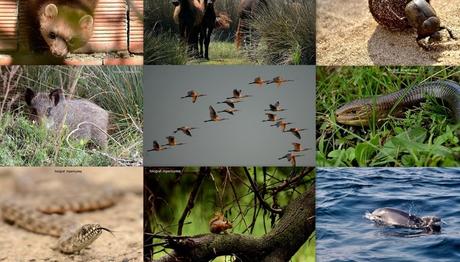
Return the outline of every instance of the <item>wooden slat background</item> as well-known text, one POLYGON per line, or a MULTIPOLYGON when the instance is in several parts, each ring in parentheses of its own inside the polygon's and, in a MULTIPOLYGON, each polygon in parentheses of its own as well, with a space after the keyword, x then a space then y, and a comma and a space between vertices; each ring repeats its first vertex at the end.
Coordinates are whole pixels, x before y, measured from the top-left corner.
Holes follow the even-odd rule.
POLYGON ((95 11, 94 18, 94 30, 93 35, 88 44, 76 51, 77 52, 85 53, 90 52, 107 52, 112 51, 127 50, 127 43, 128 39, 127 30, 128 27, 127 22, 127 6, 125 0, 100 0, 95 11))
POLYGON ((130 7, 129 24, 129 51, 133 53, 143 53, 143 38, 144 34, 143 25, 143 15, 144 11, 143 6, 143 0, 132 0, 134 7, 130 7))
POLYGON ((16 31, 17 19, 18 16, 17 11, 17 5, 15 0, 0 0, 0 50, 17 50, 17 35, 16 31))
MULTIPOLYGON (((100 0, 95 11, 95 25, 93 35, 88 44, 77 50, 73 53, 109 52, 112 51, 123 51, 128 50, 128 44, 130 52, 139 53, 143 53, 143 24, 142 20, 138 18, 133 10, 130 11, 130 20, 128 24, 128 7, 125 0, 100 0), (128 32, 128 26, 130 26, 130 30, 128 32)), ((19 42, 20 49, 28 49, 27 36, 26 20, 23 6, 27 4, 27 0, 0 0, 0 50, 12 49, 16 49, 17 42, 19 42), (19 5, 19 16, 16 5, 17 1, 19 5), (19 30, 16 30, 16 24, 19 24, 19 30)), ((134 0, 135 6, 140 9, 141 14, 143 14, 143 0, 134 0)))

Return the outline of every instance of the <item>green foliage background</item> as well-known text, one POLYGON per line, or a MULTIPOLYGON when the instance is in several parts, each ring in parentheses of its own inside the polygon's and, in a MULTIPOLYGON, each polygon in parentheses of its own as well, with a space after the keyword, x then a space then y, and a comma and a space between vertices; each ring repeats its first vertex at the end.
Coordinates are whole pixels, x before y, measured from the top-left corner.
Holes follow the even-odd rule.
MULTIPOLYGON (((143 119, 142 66, 83 66, 79 67, 63 66, 22 66, 22 73, 18 77, 18 86, 12 86, 8 93, 4 89, 0 89, 0 101, 7 101, 11 104, 9 109, 4 111, 0 118, 0 166, 99 166, 118 165, 107 154, 112 157, 130 160, 141 163, 143 137, 142 133, 143 119), (23 98, 24 91, 28 87, 36 91, 48 92, 56 88, 63 88, 66 95, 72 94, 72 98, 82 98, 90 100, 108 111, 110 115, 109 146, 104 155, 90 149, 85 145, 87 141, 73 141, 68 145, 65 138, 69 130, 56 134, 41 126, 33 124, 28 118, 29 112, 23 98)), ((0 87, 5 85, 0 79, 0 87)))
MULTIPOLYGON (((227 219, 232 220, 233 228, 228 232, 260 236, 271 230, 271 220, 269 214, 258 208, 254 209, 254 194, 247 187, 248 182, 244 174, 243 168, 231 167, 230 171, 236 194, 240 203, 241 211, 235 201, 235 196, 229 182, 224 180, 224 174, 221 168, 213 168, 211 172, 211 179, 205 179, 198 194, 192 211, 187 217, 183 230, 183 235, 194 235, 209 233, 209 221, 216 211, 223 211, 227 219), (244 214, 246 222, 251 223, 255 211, 257 219, 252 233, 243 221, 240 214, 244 214)), ((155 211, 146 211, 151 219, 152 232, 167 232, 173 235, 177 234, 177 223, 185 207, 199 168, 188 167, 184 169, 179 184, 176 175, 166 173, 150 174, 158 177, 156 185, 147 184, 147 191, 151 191, 157 198, 155 211)), ((279 205, 284 206, 309 188, 315 180, 315 171, 307 175, 299 187, 279 193, 279 205)), ((314 233, 291 260, 294 261, 315 261, 315 241, 316 237, 314 233)), ((274 177, 266 180, 267 185, 278 183, 289 176, 292 169, 288 167, 267 167, 266 172, 274 177)), ((263 168, 257 167, 255 171, 257 175, 257 181, 260 186, 263 182, 263 168)), ((214 261, 234 261, 229 257, 220 257, 214 261)), ((254 167, 248 167, 251 177, 254 175, 254 167)), ((156 253, 155 258, 163 256, 164 252, 156 253)))
POLYGON ((336 122, 334 113, 342 104, 356 99, 391 93, 402 88, 410 87, 424 81, 447 79, 460 82, 460 68, 456 67, 426 67, 317 67, 317 166, 460 166, 460 123, 456 123, 448 109, 436 101, 430 101, 417 108, 405 111, 404 118, 389 117, 382 125, 372 121, 368 127, 350 127, 336 122))

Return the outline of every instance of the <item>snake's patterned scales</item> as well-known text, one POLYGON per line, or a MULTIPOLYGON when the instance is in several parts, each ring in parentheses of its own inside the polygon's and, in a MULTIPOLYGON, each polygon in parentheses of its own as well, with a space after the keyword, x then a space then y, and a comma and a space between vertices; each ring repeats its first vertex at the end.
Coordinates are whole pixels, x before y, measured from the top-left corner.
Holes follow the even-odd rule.
POLYGON ((121 192, 109 186, 98 186, 91 184, 79 177, 59 177, 55 175, 50 179, 50 176, 33 175, 16 177, 16 194, 0 204, 2 220, 9 222, 29 231, 36 233, 59 237, 55 248, 60 251, 67 254, 76 253, 88 246, 100 236, 103 230, 111 232, 98 224, 88 224, 81 226, 72 219, 67 216, 57 215, 69 212, 83 212, 92 211, 109 207, 115 204, 121 197, 121 192), (50 183, 55 185, 49 187, 50 183))

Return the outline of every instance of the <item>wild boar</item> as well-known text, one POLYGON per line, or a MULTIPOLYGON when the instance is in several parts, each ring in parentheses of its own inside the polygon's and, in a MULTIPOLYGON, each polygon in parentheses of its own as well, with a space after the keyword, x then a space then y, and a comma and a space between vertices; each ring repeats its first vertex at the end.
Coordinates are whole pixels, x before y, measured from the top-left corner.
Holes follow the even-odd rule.
POLYGON ((30 109, 32 119, 45 125, 49 130, 58 131, 63 125, 67 126, 70 132, 74 131, 71 136, 78 139, 88 139, 96 145, 102 148, 107 148, 107 131, 109 119, 108 112, 92 102, 82 99, 72 99, 68 100, 64 96, 62 89, 53 89, 50 93, 40 92, 36 93, 32 89, 27 88, 25 94, 25 100, 30 109), (78 127, 81 122, 82 124, 78 127))

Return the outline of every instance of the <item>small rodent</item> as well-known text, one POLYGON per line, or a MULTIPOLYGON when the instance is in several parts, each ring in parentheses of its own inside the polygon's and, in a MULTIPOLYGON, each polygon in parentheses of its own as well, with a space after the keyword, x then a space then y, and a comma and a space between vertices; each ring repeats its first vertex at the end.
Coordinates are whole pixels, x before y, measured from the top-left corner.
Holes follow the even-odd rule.
POLYGON ((232 228, 232 223, 226 219, 222 213, 220 212, 216 212, 214 217, 210 220, 209 224, 210 228, 210 232, 213 233, 218 234, 222 232, 226 233, 226 230, 232 228))

